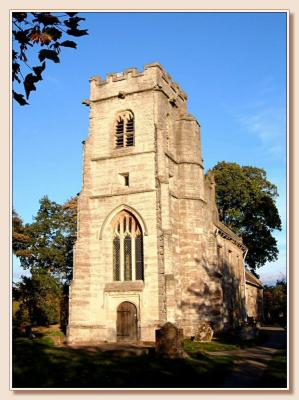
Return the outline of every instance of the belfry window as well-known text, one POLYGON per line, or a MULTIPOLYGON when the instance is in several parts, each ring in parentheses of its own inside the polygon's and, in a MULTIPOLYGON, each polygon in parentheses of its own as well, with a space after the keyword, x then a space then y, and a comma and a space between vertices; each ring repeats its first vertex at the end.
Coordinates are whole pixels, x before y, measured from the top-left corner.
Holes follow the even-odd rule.
POLYGON ((113 226, 113 280, 120 281, 143 280, 144 278, 143 249, 143 240, 142 231, 140 225, 133 215, 123 210, 114 221, 113 226))
POLYGON ((134 136, 135 132, 135 127, 134 116, 131 111, 126 111, 118 114, 115 125, 115 148, 131 147, 135 145, 135 140, 134 136))

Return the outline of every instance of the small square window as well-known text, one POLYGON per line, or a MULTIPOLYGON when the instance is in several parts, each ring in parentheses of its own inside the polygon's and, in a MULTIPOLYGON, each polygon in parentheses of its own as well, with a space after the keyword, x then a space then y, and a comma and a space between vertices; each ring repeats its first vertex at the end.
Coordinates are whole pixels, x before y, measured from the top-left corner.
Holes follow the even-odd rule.
POLYGON ((128 188, 129 184, 129 173, 121 173, 123 174, 119 174, 119 178, 121 183, 123 186, 127 186, 128 188))

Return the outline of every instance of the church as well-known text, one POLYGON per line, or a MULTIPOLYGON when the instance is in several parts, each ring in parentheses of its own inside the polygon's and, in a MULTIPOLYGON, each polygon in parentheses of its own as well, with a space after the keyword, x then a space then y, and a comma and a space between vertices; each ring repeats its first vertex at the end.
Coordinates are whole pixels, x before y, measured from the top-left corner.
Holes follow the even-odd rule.
MULTIPOLYGON (((133 67, 120 73, 111 73, 103 80, 98 76, 90 78, 90 99, 82 102, 90 107, 89 135, 84 144, 83 187, 78 199, 78 226, 77 239, 74 251, 74 270, 70 293, 68 336, 68 343, 131 341, 155 341, 155 331, 167 322, 172 322, 182 329, 185 337, 193 337, 199 322, 208 322, 216 332, 238 325, 250 315, 247 309, 246 292, 250 279, 244 265, 247 250, 241 239, 219 220, 215 197, 215 183, 211 173, 205 175, 201 147, 201 129, 197 120, 188 112, 187 95, 171 77, 159 62, 145 65, 143 72, 133 67)), ((252 278, 250 285, 257 292, 262 290, 261 282, 252 278)), ((255 292, 251 291, 251 308, 256 307, 255 292)))

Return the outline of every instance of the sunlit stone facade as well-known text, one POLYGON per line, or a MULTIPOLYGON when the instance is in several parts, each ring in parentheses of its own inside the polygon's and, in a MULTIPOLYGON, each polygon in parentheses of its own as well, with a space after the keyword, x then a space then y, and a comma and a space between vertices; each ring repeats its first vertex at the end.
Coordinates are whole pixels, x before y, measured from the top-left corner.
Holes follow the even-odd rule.
POLYGON ((78 209, 78 235, 75 248, 74 275, 71 287, 68 338, 70 343, 127 340, 154 341, 155 330, 168 320, 183 329, 185 337, 194 335, 198 323, 203 320, 211 322, 215 331, 234 325, 246 318, 244 256, 246 249, 241 239, 219 221, 215 200, 215 183, 211 174, 205 176, 201 148, 201 132, 199 123, 187 110, 187 96, 159 63, 147 64, 142 72, 133 68, 117 74, 109 74, 105 80, 95 76, 90 80, 91 88, 90 99, 84 101, 90 108, 90 130, 84 146, 83 188, 79 196, 78 209))

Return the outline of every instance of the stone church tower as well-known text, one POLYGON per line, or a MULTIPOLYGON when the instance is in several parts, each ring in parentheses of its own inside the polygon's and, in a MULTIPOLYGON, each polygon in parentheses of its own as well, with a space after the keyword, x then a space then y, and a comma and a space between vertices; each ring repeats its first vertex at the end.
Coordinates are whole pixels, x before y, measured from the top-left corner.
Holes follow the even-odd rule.
POLYGON ((187 96, 159 63, 145 65, 144 71, 140 72, 133 68, 117 74, 109 74, 106 80, 96 77, 91 78, 91 98, 84 103, 90 106, 90 132, 84 146, 83 188, 78 200, 78 235, 75 249, 73 282, 71 286, 68 337, 69 343, 128 340, 154 341, 155 330, 168 320, 183 328, 185 336, 193 336, 199 321, 209 321, 217 331, 245 319, 245 285, 244 254, 246 250, 240 238, 219 221, 215 200, 215 184, 211 173, 205 177, 201 148, 200 126, 194 117, 187 112, 187 96))

